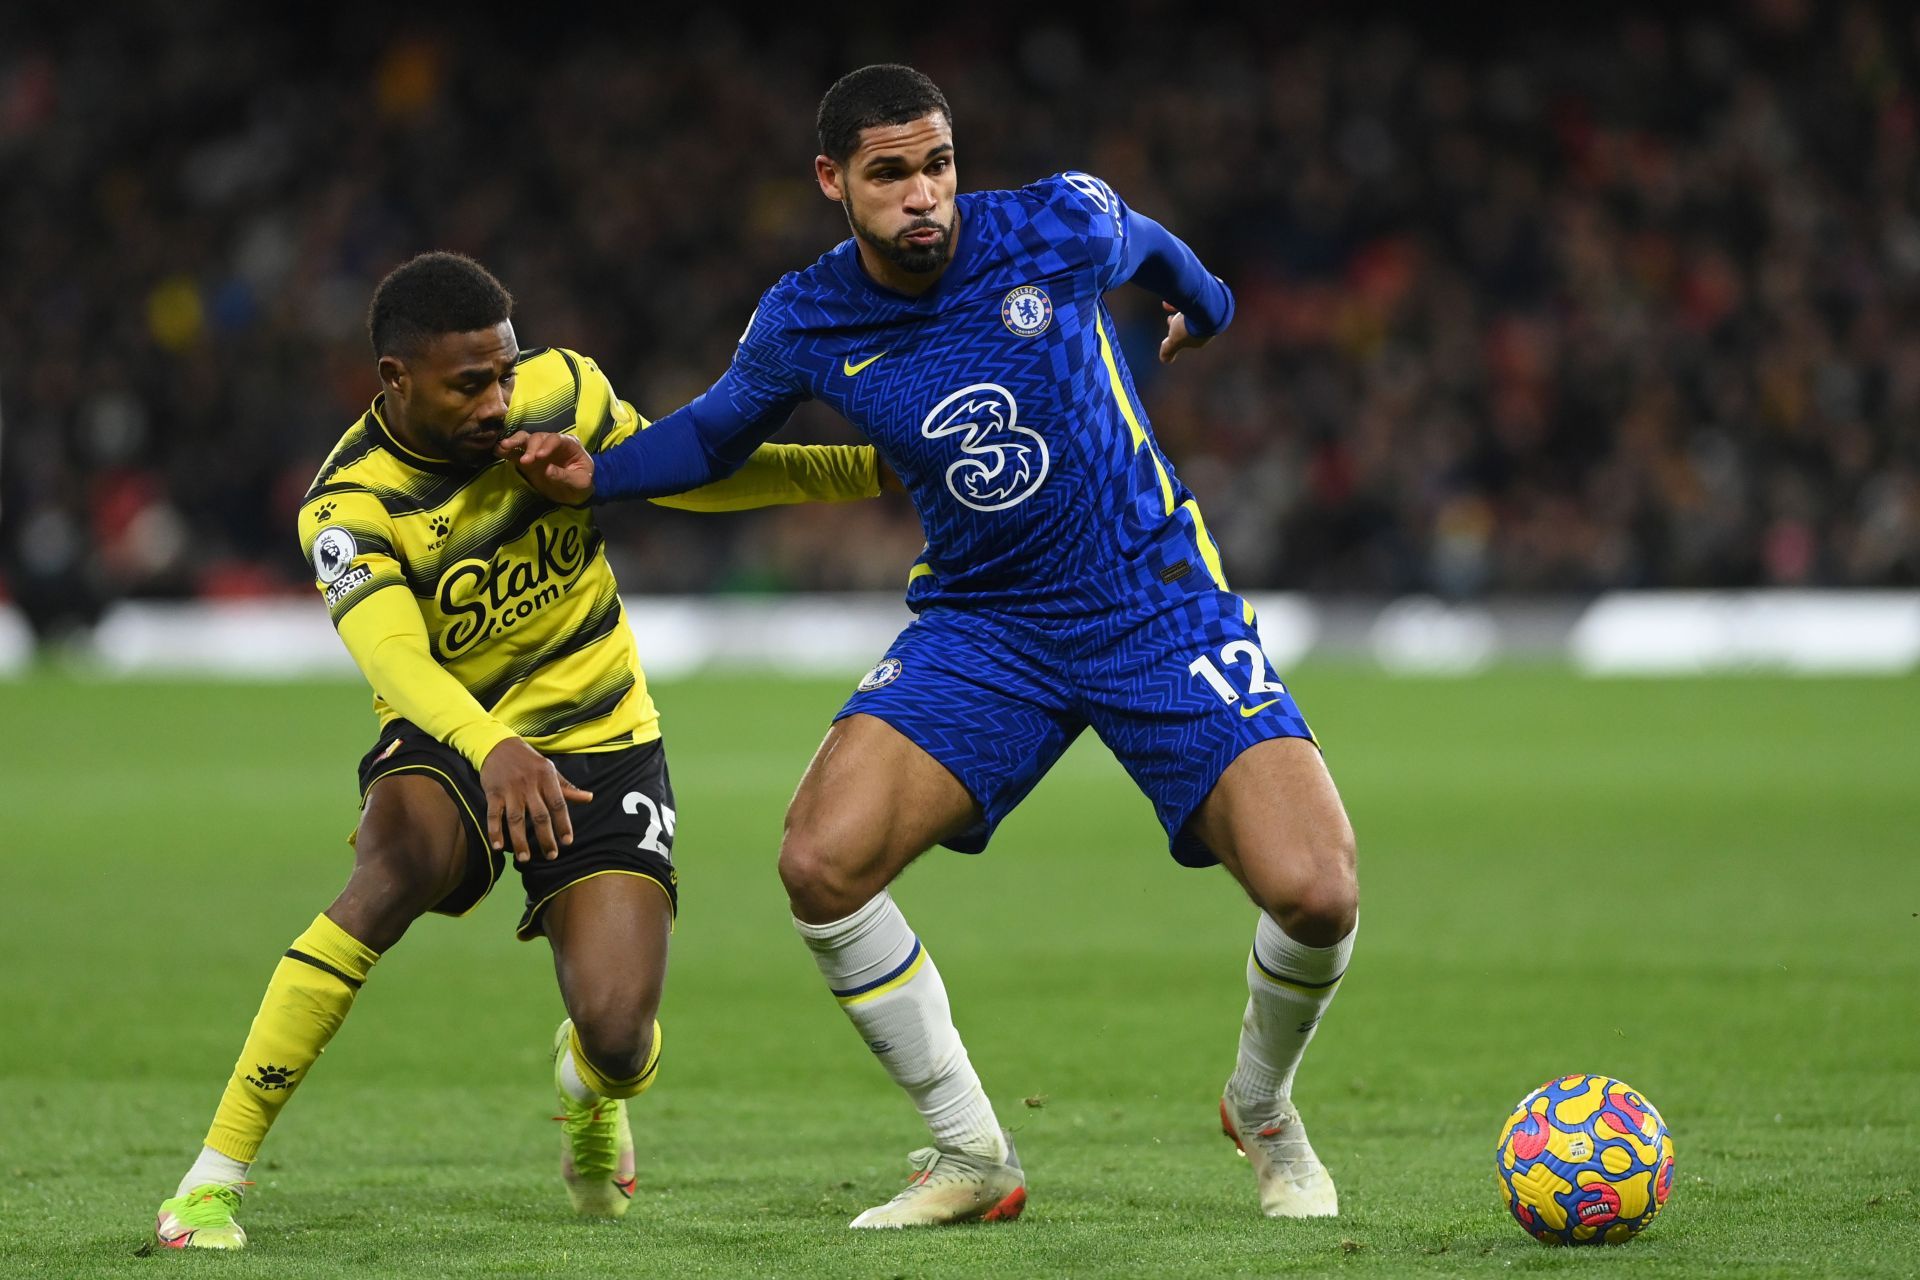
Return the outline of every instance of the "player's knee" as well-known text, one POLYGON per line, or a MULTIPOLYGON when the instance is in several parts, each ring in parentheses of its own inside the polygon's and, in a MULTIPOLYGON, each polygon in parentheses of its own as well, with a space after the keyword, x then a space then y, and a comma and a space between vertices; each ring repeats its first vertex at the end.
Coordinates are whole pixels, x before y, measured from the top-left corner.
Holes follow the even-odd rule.
POLYGON ((396 821, 370 813, 355 836, 356 858, 349 882, 328 913, 348 932, 379 951, 396 942, 410 924, 444 898, 457 880, 456 870, 442 852, 426 848, 421 834, 396 821))
POLYGON ((583 1002, 583 1007, 571 1011, 575 1032, 588 1059, 599 1072, 611 1079, 628 1080, 641 1074, 651 1049, 658 1000, 608 998, 583 1002))
POLYGON ((783 839, 779 857, 779 873, 796 915, 819 924, 852 915, 885 885, 874 886, 859 871, 860 859, 847 857, 844 847, 804 829, 790 828, 783 839))
POLYGON ((447 861, 426 847, 417 833, 361 828, 352 879, 397 909, 421 913, 433 906, 449 889, 447 861))
POLYGON ((1317 887, 1297 897, 1289 904, 1269 911, 1287 934, 1302 945, 1313 947, 1331 946, 1350 933, 1357 919, 1357 894, 1329 887, 1325 889, 1317 887))
POLYGON ((1352 835, 1347 832, 1328 847, 1314 851, 1314 856, 1292 861, 1293 873, 1276 878, 1261 891, 1259 905, 1295 940, 1307 946, 1330 946, 1351 932, 1357 918, 1358 892, 1352 835))

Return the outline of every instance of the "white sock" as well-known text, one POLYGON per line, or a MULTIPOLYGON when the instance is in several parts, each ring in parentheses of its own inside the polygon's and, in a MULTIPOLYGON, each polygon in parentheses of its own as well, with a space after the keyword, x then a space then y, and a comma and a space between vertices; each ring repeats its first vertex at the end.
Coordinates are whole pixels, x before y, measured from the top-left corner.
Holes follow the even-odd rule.
POLYGON ((183 1195, 195 1187, 208 1183, 234 1184, 246 1181, 250 1163, 236 1160, 208 1147, 203 1147, 201 1152, 180 1183, 175 1195, 183 1195))
POLYGON ((830 988, 864 1040, 896 1083, 906 1091, 932 1132, 936 1147, 1007 1160, 1007 1147, 992 1108, 952 1021, 948 996, 937 969, 889 895, 883 892, 846 919, 819 925, 793 920, 830 988))
POLYGON ((572 1100, 581 1103, 590 1103, 601 1096, 585 1083, 580 1074, 573 1050, 569 1044, 565 1050, 559 1073, 559 1082, 561 1087, 572 1100))
POLYGON ((1358 925, 1332 947, 1308 947, 1293 939, 1263 912, 1259 919, 1246 971, 1250 995, 1243 1021, 1236 1067, 1228 1086, 1237 1101, 1258 1106, 1276 1098, 1290 1097, 1294 1076, 1324 1012, 1331 1003, 1350 958, 1358 925))

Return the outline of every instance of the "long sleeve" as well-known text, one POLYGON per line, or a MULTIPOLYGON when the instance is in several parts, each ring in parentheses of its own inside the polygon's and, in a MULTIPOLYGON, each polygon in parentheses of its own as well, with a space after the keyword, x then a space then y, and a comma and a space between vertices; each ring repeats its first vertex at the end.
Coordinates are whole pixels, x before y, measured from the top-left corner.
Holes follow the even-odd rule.
POLYGON ((513 731, 487 713, 464 686, 432 658, 424 619, 409 590, 402 585, 391 585, 370 593, 338 621, 338 634, 375 692, 391 707, 433 737, 456 749, 478 769, 495 746, 514 735, 513 731))
POLYGON ((1105 182, 1089 174, 1070 170, 1035 185, 1069 235, 1082 241, 1102 291, 1130 281, 1168 301, 1186 316, 1189 334, 1209 337, 1225 329, 1234 316, 1234 298, 1225 284, 1206 269, 1192 249, 1156 221, 1131 209, 1105 182))
POLYGON ((877 453, 871 446, 813 446, 773 444, 757 447, 743 465, 724 479, 680 494, 651 498, 655 505, 698 512, 724 512, 776 505, 817 502, 843 502, 877 497, 880 491, 877 453))
POLYGON ((431 657, 425 621, 395 554, 395 533, 385 508, 371 493, 354 485, 337 485, 310 495, 298 518, 302 548, 315 567, 316 581, 338 634, 373 689, 385 702, 433 737, 457 749, 478 768, 492 748, 514 733, 484 710, 462 684, 431 657))
POLYGON ((737 406, 737 367, 731 367, 708 392, 625 440, 597 454, 593 500, 596 504, 625 498, 665 496, 696 488, 728 475, 741 466, 754 449, 784 424, 795 402, 776 403, 758 413, 737 406))
POLYGON ((1196 336, 1210 336, 1226 329, 1234 315, 1234 296, 1220 279, 1208 272, 1192 249, 1154 220, 1127 209, 1126 256, 1121 276, 1171 302, 1186 316, 1188 332, 1196 336))
POLYGON ((781 286, 777 285, 764 296, 740 338, 732 363, 706 393, 613 446, 596 452, 593 503, 636 497, 650 498, 681 493, 729 475, 744 465, 755 449, 782 427, 796 406, 809 397, 788 360, 780 325, 772 316, 783 309, 770 301, 781 286))

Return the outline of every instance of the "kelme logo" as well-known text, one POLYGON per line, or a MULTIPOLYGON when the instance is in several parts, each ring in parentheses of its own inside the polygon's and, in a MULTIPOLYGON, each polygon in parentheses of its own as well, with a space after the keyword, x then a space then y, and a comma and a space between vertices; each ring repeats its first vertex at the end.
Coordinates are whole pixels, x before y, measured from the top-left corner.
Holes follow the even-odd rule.
POLYGON ((278 1066, 270 1064, 255 1065, 252 1072, 245 1077, 249 1084, 264 1091, 280 1091, 292 1088, 295 1082, 293 1078, 298 1072, 298 1068, 291 1066, 278 1066))

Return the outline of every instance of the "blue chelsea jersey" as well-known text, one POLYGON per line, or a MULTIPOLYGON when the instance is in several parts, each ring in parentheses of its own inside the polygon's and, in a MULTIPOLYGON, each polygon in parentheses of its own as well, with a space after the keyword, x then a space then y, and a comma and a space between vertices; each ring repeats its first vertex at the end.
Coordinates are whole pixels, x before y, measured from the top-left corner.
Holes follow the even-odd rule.
POLYGON ((743 334, 725 386, 732 411, 749 420, 810 397, 834 408, 867 436, 906 485, 924 526, 926 547, 910 573, 907 602, 917 610, 936 603, 985 604, 1051 614, 1095 608, 1131 593, 1135 579, 1163 571, 1150 549, 1180 521, 1211 552, 1199 513, 1151 434, 1101 295, 1124 277, 1131 218, 1119 198, 1099 179, 1071 171, 1020 189, 959 195, 954 259, 932 289, 914 298, 878 286, 863 271, 852 239, 767 290, 743 334))

